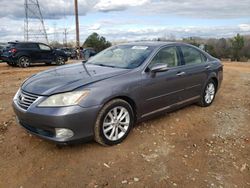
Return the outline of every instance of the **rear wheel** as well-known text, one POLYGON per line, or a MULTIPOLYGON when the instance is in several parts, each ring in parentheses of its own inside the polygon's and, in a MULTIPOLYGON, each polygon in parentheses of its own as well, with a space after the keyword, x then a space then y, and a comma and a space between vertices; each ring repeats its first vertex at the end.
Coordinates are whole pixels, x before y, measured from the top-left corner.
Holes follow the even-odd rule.
POLYGON ((106 104, 102 109, 98 115, 95 126, 95 141, 103 145, 109 145, 109 146, 117 144, 121 142, 126 138, 134 124, 134 114, 132 109, 130 105, 126 101, 119 99, 115 99, 106 104))
POLYGON ((213 103, 216 93, 216 85, 214 81, 213 80, 209 80, 205 87, 204 92, 203 90, 203 94, 200 100, 199 105, 203 107, 207 107, 211 105, 213 103))
POLYGON ((18 63, 19 67, 25 68, 30 66, 30 58, 25 56, 23 56, 18 59, 18 63))
POLYGON ((65 64, 65 60, 64 57, 60 56, 59 55, 56 59, 56 64, 59 65, 64 65, 65 64))

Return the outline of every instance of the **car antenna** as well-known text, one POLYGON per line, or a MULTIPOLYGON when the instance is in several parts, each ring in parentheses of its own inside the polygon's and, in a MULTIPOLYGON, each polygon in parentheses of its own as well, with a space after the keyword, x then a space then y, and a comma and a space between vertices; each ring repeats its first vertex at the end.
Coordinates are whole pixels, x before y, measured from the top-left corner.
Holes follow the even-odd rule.
POLYGON ((83 66, 88 75, 91 77, 91 75, 87 69, 86 64, 85 66, 86 61, 82 61, 83 66))

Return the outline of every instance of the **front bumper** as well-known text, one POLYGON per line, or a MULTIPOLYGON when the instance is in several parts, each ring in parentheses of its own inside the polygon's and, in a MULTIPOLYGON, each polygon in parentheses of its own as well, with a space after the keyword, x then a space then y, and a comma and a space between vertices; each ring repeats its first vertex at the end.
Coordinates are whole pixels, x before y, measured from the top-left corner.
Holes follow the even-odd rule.
POLYGON ((27 111, 20 108, 16 101, 13 101, 13 107, 14 111, 17 116, 18 121, 20 125, 31 133, 45 139, 58 143, 70 143, 80 141, 88 141, 93 139, 94 133, 94 127, 97 115, 101 106, 96 106, 88 108, 83 108, 79 106, 75 106, 56 108, 39 108, 32 105, 27 111), (72 130, 74 134, 71 138, 57 138, 55 134, 55 128, 63 128, 72 130))

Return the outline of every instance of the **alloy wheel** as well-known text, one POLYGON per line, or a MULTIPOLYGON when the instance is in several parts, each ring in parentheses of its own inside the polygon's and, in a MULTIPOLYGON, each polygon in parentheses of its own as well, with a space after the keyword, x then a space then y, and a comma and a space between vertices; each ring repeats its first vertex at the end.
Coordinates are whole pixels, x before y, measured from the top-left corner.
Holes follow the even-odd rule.
POLYGON ((63 57, 59 56, 57 59, 56 63, 58 64, 56 65, 64 65, 65 64, 64 59, 63 57))
POLYGON ((19 63, 20 67, 26 68, 27 67, 30 65, 30 61, 28 57, 22 57, 19 59, 19 63))
POLYGON ((215 85, 213 83, 209 83, 206 88, 205 93, 205 102, 208 104, 212 103, 213 100, 215 95, 215 85))
POLYGON ((103 129, 103 133, 106 138, 107 139, 111 141, 116 141, 122 138, 127 132, 129 128, 130 122, 130 115, 127 109, 121 106, 117 107, 112 108, 110 111, 109 111, 104 119, 102 129, 103 129))

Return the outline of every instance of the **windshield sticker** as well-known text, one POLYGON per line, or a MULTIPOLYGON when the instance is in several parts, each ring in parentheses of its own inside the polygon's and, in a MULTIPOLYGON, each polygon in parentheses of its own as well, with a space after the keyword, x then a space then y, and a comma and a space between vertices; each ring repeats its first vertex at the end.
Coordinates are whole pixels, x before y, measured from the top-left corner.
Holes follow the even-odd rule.
POLYGON ((148 46, 133 46, 132 49, 140 50, 144 50, 148 49, 148 46))

